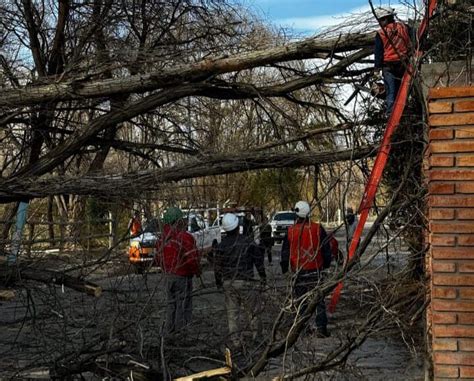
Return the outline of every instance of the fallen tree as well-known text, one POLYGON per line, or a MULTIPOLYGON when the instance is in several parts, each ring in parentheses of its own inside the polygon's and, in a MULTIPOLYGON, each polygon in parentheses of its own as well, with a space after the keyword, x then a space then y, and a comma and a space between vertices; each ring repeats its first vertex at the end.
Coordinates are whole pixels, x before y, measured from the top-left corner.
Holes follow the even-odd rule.
POLYGON ((99 286, 86 280, 63 273, 63 272, 46 269, 34 264, 24 262, 20 262, 17 266, 0 266, 0 277, 6 285, 10 286, 17 282, 24 280, 34 281, 46 284, 53 284, 66 287, 91 296, 98 297, 102 294, 102 288, 99 286))
POLYGON ((190 83, 163 90, 145 97, 129 104, 122 108, 113 110, 96 118, 82 130, 78 131, 38 160, 15 171, 12 177, 22 177, 39 176, 51 171, 57 166, 73 155, 77 153, 98 134, 108 128, 131 119, 159 107, 188 96, 204 96, 221 99, 239 99, 258 98, 263 96, 270 97, 284 97, 290 93, 315 84, 344 71, 346 67, 369 55, 371 50, 364 49, 349 56, 322 72, 303 78, 294 80, 283 84, 259 87, 245 84, 229 84, 221 82, 213 83, 190 83))
POLYGON ((196 63, 177 66, 171 69, 131 76, 127 78, 117 78, 92 81, 85 78, 74 78, 70 79, 59 77, 41 78, 42 82, 50 82, 44 85, 28 85, 23 88, 4 91, 0 96, 0 106, 15 107, 47 102, 111 96, 118 94, 140 93, 165 88, 171 88, 183 83, 198 82, 217 75, 268 65, 295 60, 315 58, 329 58, 335 53, 370 47, 373 43, 375 33, 367 33, 363 34, 347 34, 332 38, 312 38, 276 47, 239 54, 227 57, 210 57, 196 63))
POLYGON ((356 160, 376 155, 375 146, 366 146, 353 149, 321 152, 308 151, 298 152, 245 152, 234 154, 219 154, 195 158, 169 168, 144 171, 130 174, 114 175, 90 175, 79 178, 64 176, 59 176, 40 179, 33 179, 15 178, 11 180, 0 182, 0 202, 11 202, 19 199, 44 197, 52 195, 67 194, 92 195, 110 197, 130 197, 142 194, 145 191, 158 190, 162 184, 198 177, 227 174, 269 168, 292 168, 351 160, 356 160))
MULTIPOLYGON (((0 97, 0 106, 4 115, 0 118, 10 145, 5 147, 6 154, 15 146, 11 160, 6 162, 0 185, 0 203, 56 195, 85 195, 145 199, 147 191, 157 191, 164 184, 186 179, 269 168, 292 168, 355 160, 372 156, 375 151, 370 130, 364 140, 346 133, 344 147, 357 147, 352 149, 336 150, 338 139, 305 140, 314 133, 301 134, 313 122, 329 125, 347 120, 338 107, 334 84, 354 81, 362 75, 364 69, 355 70, 353 64, 367 63, 374 34, 344 35, 333 38, 314 38, 273 48, 257 50, 218 58, 214 53, 242 51, 238 46, 229 50, 209 39, 209 49, 175 52, 175 46, 189 46, 194 38, 205 34, 169 34, 175 39, 158 46, 153 43, 167 36, 158 30, 148 39, 145 27, 137 32, 141 46, 133 45, 133 39, 123 38, 124 45, 114 44, 127 29, 132 32, 149 22, 170 22, 170 31, 176 20, 171 17, 157 17, 149 11, 135 13, 128 2, 112 8, 114 2, 94 1, 92 11, 96 22, 75 35, 68 35, 75 30, 74 15, 66 29, 68 43, 63 47, 66 70, 59 70, 49 77, 31 67, 31 76, 20 77, 16 85, 6 86, 0 97), (175 153, 155 166, 140 163, 131 169, 111 156, 111 174, 84 171, 91 150, 105 148, 104 161, 111 146, 123 151, 144 150, 175 153), (106 51, 117 51, 125 46, 131 48, 124 54, 137 53, 136 67, 132 70, 127 65, 108 61, 102 66, 93 64, 106 51), (244 107, 237 111, 229 105, 226 112, 242 118, 214 120, 220 107, 202 107, 203 100, 247 100, 244 107), (294 136, 289 142, 302 142, 305 150, 268 152, 268 148, 283 145, 283 136, 294 136), (31 130, 43 139, 36 146, 37 157, 29 161, 25 159, 31 147, 29 137, 31 130), (236 131, 235 137, 249 138, 236 148, 225 140, 236 131), (211 145, 213 133, 222 129, 228 133, 220 136, 221 144, 211 145), (326 58, 326 62, 296 62, 292 60, 326 58), (74 46, 75 41, 92 44, 86 49, 74 46), (280 139, 259 147, 254 145, 273 139, 280 139), (317 114, 315 105, 323 105, 324 112, 317 114), (37 109, 48 108, 47 118, 37 109), (129 123, 121 125, 126 120, 137 129, 129 131, 129 123), (122 20, 114 11, 123 9, 122 20), (262 138, 259 132, 265 128, 267 134, 262 138), (140 54, 154 53, 141 60, 140 54), (107 18, 108 6, 113 19, 107 18), (119 20, 117 29, 110 25, 119 20), (163 162, 167 167, 156 169, 163 162), (17 138, 24 132, 26 139, 17 138), (69 52, 69 44, 76 50, 69 52), (147 134, 140 134, 147 126, 147 134), (191 149, 182 150, 180 144, 191 149)), ((71 340, 68 331, 70 319, 64 319, 60 332, 65 334, 53 359, 45 359, 42 365, 55 366, 60 379, 87 371, 100 355, 106 356, 98 365, 112 364, 109 354, 128 351, 150 359, 165 358, 163 344, 160 355, 142 350, 148 348, 143 339, 159 331, 156 315, 149 313, 156 304, 138 300, 145 288, 140 287, 140 292, 128 300, 118 299, 110 310, 102 306, 96 322, 104 323, 89 332, 88 306, 84 305, 83 340, 66 349, 71 340), (122 337, 129 327, 137 328, 129 335, 133 348, 124 349, 122 337), (151 326, 142 325, 151 316, 151 326)), ((265 370, 270 359, 284 353, 295 344, 308 319, 304 319, 286 332, 286 339, 271 337, 258 352, 255 361, 246 368, 247 374, 257 375, 265 370)), ((352 343, 327 361, 301 370, 296 377, 340 364, 365 337, 367 330, 356 336, 352 343)), ((53 284, 64 284, 69 280, 58 273, 31 268, 32 272, 21 269, 22 278, 53 284)), ((309 311, 314 311, 316 304, 348 273, 342 271, 312 294, 309 311)), ((29 38, 36 34, 43 37, 43 25, 39 21, 29 38)), ((366 329, 370 329, 384 312, 371 316, 366 329)), ((46 49, 37 58, 50 58, 52 53, 46 49)), ((164 2, 177 7, 188 2, 164 2)), ((94 263, 83 261, 79 266, 86 268, 94 263)), ((148 2, 153 11, 163 9, 148 2)), ((263 40, 264 47, 275 43, 263 40)), ((84 281, 74 277, 71 283, 84 281)), ((251 43, 243 49, 251 50, 251 43)), ((315 199, 320 196, 316 188, 315 199)), ((82 10, 80 3, 75 9, 82 10)))

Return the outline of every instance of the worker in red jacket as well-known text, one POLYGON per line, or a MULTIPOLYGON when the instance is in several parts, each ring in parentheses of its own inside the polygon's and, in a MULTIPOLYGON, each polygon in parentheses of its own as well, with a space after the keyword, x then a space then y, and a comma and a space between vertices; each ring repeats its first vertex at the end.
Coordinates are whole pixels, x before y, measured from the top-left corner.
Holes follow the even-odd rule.
POLYGON ((166 210, 163 219, 164 225, 162 234, 157 243, 157 249, 156 260, 163 270, 166 280, 167 305, 166 312, 165 333, 170 334, 179 330, 190 323, 192 318, 192 302, 193 276, 200 274, 199 256, 194 237, 186 231, 187 225, 187 220, 180 209, 175 207, 172 207, 166 210))
MULTIPOLYGON (((296 276, 295 283, 293 289, 293 293, 297 300, 304 303, 298 310, 303 314, 306 307, 305 301, 320 283, 322 279, 322 270, 329 267, 331 263, 331 252, 328 238, 324 229, 321 225, 310 220, 310 205, 305 201, 300 201, 296 203, 294 210, 297 216, 297 219, 294 225, 289 227, 287 234, 283 241, 281 253, 281 265, 283 274, 287 272, 289 265, 296 276)), ((318 337, 328 337, 326 308, 324 298, 317 304, 316 311, 316 333, 318 337)))
POLYGON ((403 75, 405 71, 411 47, 410 32, 409 27, 404 23, 395 21, 395 9, 388 7, 380 7, 375 9, 375 15, 381 27, 377 33, 375 39, 375 71, 378 75, 382 71, 384 82, 386 97, 386 114, 390 115, 392 111, 400 86, 403 75))
POLYGON ((142 225, 140 221, 140 215, 139 211, 135 211, 134 214, 129 222, 128 227, 131 237, 135 237, 141 234, 142 232, 142 225))

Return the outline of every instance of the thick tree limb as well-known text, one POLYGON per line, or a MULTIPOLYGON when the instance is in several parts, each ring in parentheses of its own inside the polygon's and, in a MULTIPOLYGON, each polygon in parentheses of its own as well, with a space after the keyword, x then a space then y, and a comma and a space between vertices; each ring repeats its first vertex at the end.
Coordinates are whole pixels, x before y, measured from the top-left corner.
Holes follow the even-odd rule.
POLYGON ((291 92, 319 83, 326 77, 334 76, 343 71, 349 65, 370 53, 369 49, 364 49, 347 57, 323 72, 282 84, 258 88, 252 85, 219 83, 192 83, 161 91, 136 101, 121 109, 113 110, 93 120, 84 130, 72 136, 62 144, 54 149, 34 163, 26 166, 15 173, 13 177, 20 177, 40 176, 52 170, 58 165, 77 152, 101 131, 165 104, 175 101, 186 96, 198 95, 215 98, 238 99, 266 96, 273 97, 284 96, 291 92))
POLYGON ((105 139, 99 138, 95 138, 91 144, 99 146, 103 144, 108 144, 112 147, 118 150, 122 150, 128 152, 133 152, 139 150, 156 150, 168 152, 180 153, 193 156, 199 154, 199 150, 195 149, 187 148, 182 146, 167 144, 143 143, 133 142, 115 139, 106 141, 105 139))
POLYGON ((46 85, 30 86, 3 92, 0 96, 0 106, 14 107, 54 101, 62 101, 85 98, 105 97, 117 94, 144 93, 144 92, 191 82, 201 81, 212 76, 271 64, 299 59, 306 59, 318 57, 321 52, 332 53, 355 50, 371 46, 373 42, 373 33, 346 35, 334 38, 313 38, 263 50, 249 52, 223 58, 209 58, 196 63, 183 65, 168 70, 164 70, 122 78, 109 79, 93 81, 86 81, 75 79, 50 83, 46 85))
POLYGON ((28 267, 23 266, 18 268, 13 268, 1 266, 0 271, 1 277, 9 284, 22 279, 25 280, 33 280, 41 283, 61 285, 92 296, 99 297, 102 292, 102 288, 95 284, 89 282, 63 273, 40 268, 28 267))
POLYGON ((37 71, 40 76, 45 76, 47 75, 45 62, 46 60, 42 51, 40 42, 38 36, 39 31, 33 15, 34 11, 33 9, 34 5, 32 4, 31 0, 22 0, 23 10, 24 16, 26 21, 26 25, 28 32, 29 41, 30 47, 37 71))
POLYGON ((163 184, 190 178, 226 174, 268 168, 298 167, 349 160, 355 160, 375 155, 374 146, 359 147, 361 148, 336 151, 316 152, 312 151, 298 152, 247 152, 235 154, 223 154, 193 159, 181 164, 169 168, 124 175, 109 175, 85 176, 81 178, 61 177, 42 179, 13 179, 9 181, 0 182, 0 203, 12 202, 17 199, 43 197, 51 195, 68 194, 127 197, 155 190, 163 184))
POLYGON ((208 89, 202 88, 201 94, 212 98, 225 99, 240 99, 258 97, 275 97, 282 96, 301 89, 317 84, 323 83, 327 79, 341 74, 348 66, 373 53, 371 49, 362 49, 338 62, 326 70, 301 78, 293 80, 280 84, 264 87, 257 87, 253 85, 238 83, 229 83, 216 81, 212 82, 212 86, 208 89))

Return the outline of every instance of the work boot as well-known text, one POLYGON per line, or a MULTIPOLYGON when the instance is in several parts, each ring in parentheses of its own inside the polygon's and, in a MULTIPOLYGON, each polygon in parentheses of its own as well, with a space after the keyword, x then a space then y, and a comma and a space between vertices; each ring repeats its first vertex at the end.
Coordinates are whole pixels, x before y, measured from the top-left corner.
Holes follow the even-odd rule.
POLYGON ((330 337, 330 333, 327 329, 327 327, 319 327, 315 329, 315 334, 317 338, 326 338, 330 337))

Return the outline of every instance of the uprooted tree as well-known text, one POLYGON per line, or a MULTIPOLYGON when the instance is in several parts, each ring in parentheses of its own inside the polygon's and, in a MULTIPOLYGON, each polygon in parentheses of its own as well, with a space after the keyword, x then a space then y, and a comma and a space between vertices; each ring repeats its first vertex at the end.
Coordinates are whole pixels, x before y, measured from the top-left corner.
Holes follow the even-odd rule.
MULTIPOLYGON (((190 194, 197 201, 245 197, 239 194, 253 179, 241 172, 260 170, 276 171, 286 168, 307 168, 301 178, 307 182, 299 194, 313 196, 313 204, 322 211, 322 200, 331 194, 352 192, 348 184, 363 180, 376 149, 382 124, 378 104, 362 92, 353 113, 341 108, 341 98, 347 98, 344 85, 358 83, 369 71, 374 33, 370 14, 358 17, 359 28, 330 31, 298 42, 271 30, 240 8, 219 0, 206 1, 120 2, 97 0, 84 3, 22 0, 8 1, 0 6, 0 86, 1 161, 0 202, 5 205, 2 247, 6 250, 18 201, 30 201, 52 226, 56 216, 63 222, 61 234, 70 236, 73 243, 78 243, 90 198, 131 210, 134 201, 148 203, 150 199, 167 198, 171 203, 191 196, 179 187, 190 188, 189 179, 204 178, 212 184, 190 194)), ((49 307, 40 311, 45 325, 32 328, 61 338, 64 348, 54 350, 23 363, 24 369, 45 366, 60 378, 91 371, 100 374, 122 374, 140 362, 153 365, 166 379, 167 359, 174 350, 167 348, 155 319, 163 305, 154 302, 160 287, 148 288, 145 281, 126 290, 113 283, 104 289, 115 297, 103 302, 78 295, 66 300, 55 285, 73 285, 79 291, 96 285, 79 282, 120 256, 111 248, 94 257, 86 254, 68 267, 62 278, 44 270, 45 265, 33 255, 5 273, 6 283, 24 286, 26 305, 38 303, 49 307), (130 291, 147 291, 135 299, 126 297, 130 291), (49 294, 31 285, 39 283, 48 285, 49 294), (135 363, 125 362, 117 355, 126 353, 135 363), (53 329, 46 325, 54 319, 53 329)), ((399 311, 410 311, 409 320, 420 315, 421 287, 410 287, 403 293, 386 283, 359 330, 315 364, 280 372, 290 378, 343 365, 352 350, 361 344, 369 334, 401 322, 392 318, 399 311)), ((413 220, 421 221, 423 189, 419 185, 421 132, 413 128, 410 147, 403 152, 406 168, 389 179, 380 199, 386 204, 358 252, 364 252, 386 216, 398 210, 416 209, 413 220)), ((295 307, 290 297, 279 303, 265 340, 252 350, 239 374, 262 374, 271 358, 285 355, 302 333, 309 316, 297 317, 288 325, 288 312, 295 307)), ((309 311, 347 275, 341 268, 309 296, 309 311)), ((200 347, 200 356, 219 356, 211 347, 200 347)), ((38 317, 28 311, 23 319, 35 321, 38 317)), ((143 377, 158 377, 148 367, 143 377)), ((205 330, 199 340, 212 343, 205 330)), ((54 229, 48 229, 48 237, 54 241, 54 229)), ((376 252, 387 249, 391 239, 376 252)))

